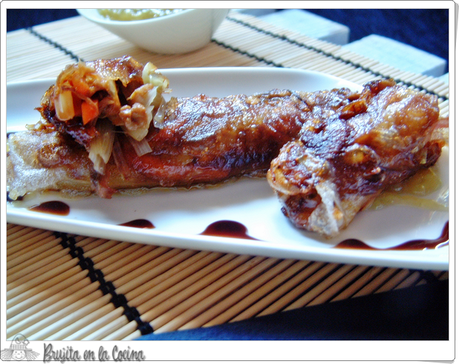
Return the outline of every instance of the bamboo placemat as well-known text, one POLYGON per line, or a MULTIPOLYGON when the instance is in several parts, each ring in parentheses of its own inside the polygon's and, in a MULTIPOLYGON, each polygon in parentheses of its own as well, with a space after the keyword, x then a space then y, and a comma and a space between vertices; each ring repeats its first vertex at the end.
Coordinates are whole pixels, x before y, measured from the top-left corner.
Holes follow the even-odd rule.
MULTIPOLYGON (((7 229, 7 337, 11 339, 20 332, 30 340, 130 340, 145 334, 216 325, 287 310, 419 285, 448 278, 447 271, 426 271, 281 259, 169 248, 89 237, 8 224, 7 229)), ((142 62, 151 61, 160 68, 238 66, 271 67, 287 67, 320 71, 360 84, 382 77, 391 77, 409 86, 439 96, 442 116, 448 114, 449 86, 436 78, 405 72, 344 50, 338 46, 275 27, 249 16, 231 12, 216 33, 211 43, 202 49, 185 55, 160 55, 146 52, 80 17, 68 19, 7 33, 7 82, 14 82, 55 76, 68 64, 81 59, 111 58, 128 54, 142 62)))

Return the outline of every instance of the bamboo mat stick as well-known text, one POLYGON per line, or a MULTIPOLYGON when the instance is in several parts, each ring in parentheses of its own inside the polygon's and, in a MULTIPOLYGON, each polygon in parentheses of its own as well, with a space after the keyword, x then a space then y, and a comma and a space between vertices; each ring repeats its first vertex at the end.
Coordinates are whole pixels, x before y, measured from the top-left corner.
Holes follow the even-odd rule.
POLYGON ((78 301, 71 304, 47 317, 31 326, 28 327, 21 331, 29 340, 42 340, 57 331, 64 327, 74 320, 84 316, 97 308, 103 306, 103 302, 108 303, 110 299, 109 295, 101 295, 101 292, 96 291, 91 294, 78 301))
POLYGON ((398 289, 411 287, 413 286, 420 280, 421 274, 419 271, 413 271, 415 272, 410 272, 410 273, 407 278, 406 278, 395 287, 395 289, 398 289))
POLYGON ((94 246, 98 246, 105 243, 109 241, 110 240, 105 239, 89 237, 86 237, 80 236, 81 240, 78 241, 75 245, 78 247, 80 247, 85 250, 89 250, 93 248, 94 246))
POLYGON ((421 277, 421 280, 420 278, 418 282, 417 280, 416 286, 420 286, 423 285, 427 283, 425 279, 421 277))
POLYGON ((138 281, 142 279, 143 274, 155 276, 156 274, 155 269, 157 266, 178 254, 183 250, 179 249, 173 249, 164 247, 162 248, 158 248, 150 252, 152 254, 146 254, 142 258, 135 261, 125 267, 106 276, 106 280, 112 281, 115 287, 121 287, 122 285, 134 280, 138 281))
POLYGON ((336 49, 332 52, 328 52, 333 54, 333 55, 342 59, 346 61, 354 62, 363 66, 369 66, 369 65, 378 63, 378 61, 374 60, 371 59, 367 57, 348 50, 343 48, 338 48, 340 49, 336 49))
POLYGON ((163 284, 169 287, 147 300, 140 296, 135 300, 131 304, 140 303, 135 305, 142 315, 142 320, 146 321, 150 321, 155 317, 163 312, 179 303, 205 287, 226 273, 249 259, 249 256, 242 256, 238 259, 236 255, 228 254, 218 257, 214 260, 215 256, 213 254, 207 258, 210 259, 209 264, 204 265, 198 270, 194 272, 190 269, 186 270, 191 274, 176 284, 172 284, 174 277, 169 278, 163 284), (145 302, 137 302, 137 299, 145 302))
POLYGON ((90 257, 95 263, 94 265, 96 269, 101 269, 106 275, 111 273, 139 258, 151 251, 157 248, 151 245, 135 244, 131 244, 119 252, 110 254, 105 254, 103 253, 98 256, 90 257))
MULTIPOLYGON (((236 255, 230 254, 222 255, 215 252, 206 257, 212 260, 209 264, 202 265, 201 269, 194 272, 176 284, 172 284, 173 276, 163 283, 170 288, 168 288, 144 303, 139 305, 135 305, 142 314, 141 318, 145 323, 183 301, 208 285, 226 273, 249 259, 249 256, 241 256, 236 259, 236 255), (215 258, 216 253, 221 256, 215 258)), ((134 323, 130 322, 104 338, 108 340, 120 340, 129 335, 140 336, 140 332, 136 331, 138 326, 134 323)))
POLYGON ((434 88, 433 91, 433 92, 437 92, 435 93, 442 95, 446 97, 449 97, 449 84, 440 84, 440 85, 434 88))
POLYGON ((336 66, 336 62, 332 59, 317 57, 315 59, 305 64, 305 69, 321 72, 323 69, 325 73, 333 75, 337 77, 343 77, 344 74, 361 74, 362 71, 354 68, 350 65, 345 63, 339 62, 339 72, 335 71, 336 72, 331 73, 327 71, 328 69, 336 66))
MULTIPOLYGON (((336 77, 344 78, 345 77, 349 80, 354 82, 354 80, 360 77, 366 73, 359 69, 355 69, 346 64, 342 63, 330 74, 336 77)), ((314 68, 316 71, 320 71, 321 65, 319 62, 314 68)), ((330 62, 330 68, 334 67, 332 66, 333 62, 330 62)), ((375 78, 374 76, 373 79, 375 78)))
POLYGON ((110 321, 106 325, 84 337, 83 340, 110 340, 112 339, 107 339, 107 335, 120 329, 127 326, 127 325, 132 324, 136 327, 136 322, 128 322, 127 318, 123 315, 117 319, 110 321))
MULTIPOLYGON (((277 42, 273 42, 265 37, 255 36, 256 37, 251 37, 240 40, 237 45, 238 49, 244 50, 252 54, 258 54, 261 58, 270 59, 274 59, 276 55, 280 58, 276 58, 276 63, 282 64, 283 60, 278 56, 285 53, 289 51, 291 47, 287 43, 279 41, 277 42)), ((233 43, 227 40, 224 42, 233 43)))
MULTIPOLYGON (((199 309, 209 306, 205 299, 209 297, 213 298, 214 293, 222 289, 227 292, 233 290, 234 285, 238 284, 237 278, 250 276, 249 271, 267 259, 263 257, 254 257, 231 272, 229 272, 186 300, 182 302, 151 322, 150 323, 157 333, 173 330, 183 325, 184 318, 179 316, 187 311, 194 315, 193 311, 195 307, 199 309)), ((274 264, 270 258, 266 264, 274 264)))
POLYGON ((8 320, 8 329, 7 331, 9 335, 14 335, 28 327, 39 322, 45 318, 50 316, 72 304, 90 295, 97 296, 101 296, 102 293, 95 294, 97 291, 97 285, 89 282, 83 278, 71 285, 70 290, 74 292, 70 294, 68 290, 65 291, 66 295, 61 295, 58 293, 51 296, 45 297, 42 301, 38 301, 36 305, 26 307, 10 320, 8 320))
POLYGON ((42 326, 40 330, 36 332, 31 336, 31 340, 49 340, 48 338, 65 328, 70 326, 80 319, 83 318, 97 310, 105 306, 109 306, 108 309, 114 310, 115 308, 113 304, 109 303, 110 296, 106 295, 94 301, 87 299, 86 302, 80 302, 84 305, 75 311, 67 309, 62 310, 46 319, 41 321, 42 326))
POLYGON ((261 316, 269 314, 278 312, 284 309, 289 303, 293 301, 312 286, 336 268, 339 264, 325 264, 321 262, 315 262, 307 267, 302 273, 299 277, 304 278, 300 283, 290 290, 276 301, 261 311, 257 316, 261 316))
MULTIPOLYGON (((8 241, 8 245, 10 245, 18 238, 31 232, 34 232, 34 234, 39 234, 44 232, 47 230, 37 229, 30 227, 19 225, 17 225, 15 229, 10 232, 7 233, 8 241)), ((20 242, 22 241, 24 240, 20 240, 20 242)))
POLYGON ((412 83, 420 83, 422 86, 423 81, 425 78, 424 76, 414 73, 408 72, 404 72, 402 77, 401 78, 405 81, 403 82, 412 83))
POLYGON ((181 329, 201 327, 200 321, 206 322, 220 312, 222 308, 215 305, 221 300, 228 301, 228 296, 233 294, 238 295, 240 289, 241 289, 249 282, 253 280, 265 271, 269 269, 281 261, 278 259, 270 258, 261 262, 244 274, 235 279, 207 297, 197 305, 193 305, 184 312, 173 319, 159 329, 159 332, 170 331, 181 329), (202 314, 205 314, 196 322, 192 322, 193 319, 202 314), (216 313, 211 309, 216 306, 216 313))
POLYGON ((15 244, 12 248, 8 250, 7 263, 15 259, 19 256, 23 254, 34 250, 41 245, 43 240, 46 240, 46 242, 53 240, 57 240, 60 238, 57 238, 48 232, 41 232, 41 233, 33 231, 20 237, 16 239, 15 243, 19 241, 19 244, 15 244))
POLYGON ((387 269, 382 269, 380 273, 377 275, 361 289, 355 293, 353 297, 357 297, 371 294, 375 292, 375 291, 395 274, 397 273, 398 269, 394 268, 385 268, 387 269))
POLYGON ((67 248, 64 249, 61 245, 57 245, 41 253, 36 255, 28 260, 13 266, 7 270, 7 282, 11 282, 15 280, 17 275, 21 276, 28 273, 28 271, 36 269, 36 267, 42 266, 46 264, 51 260, 56 259, 56 258, 69 253, 69 249, 67 248))
POLYGON ((116 322, 114 321, 102 328, 97 332, 93 335, 87 336, 84 338, 91 340, 97 337, 97 339, 102 340, 114 341, 117 340, 133 340, 138 338, 142 336, 141 332, 137 328, 137 324, 133 321, 130 322, 124 317, 116 320, 116 322))
MULTIPOLYGON (((298 68, 303 69, 309 70, 311 65, 315 63, 327 61, 327 58, 321 55, 316 52, 309 50, 304 50, 306 51, 299 52, 299 56, 300 56, 302 60, 299 64, 298 68)), ((294 57, 291 58, 298 59, 298 56, 294 57)), ((328 73, 326 68, 324 73, 328 73)), ((293 62, 289 65, 292 66, 293 62)))
MULTIPOLYGON (((231 310, 237 310, 236 314, 243 310, 247 306, 238 307, 238 303, 244 302, 247 305, 247 298, 251 296, 255 291, 294 264, 294 260, 284 260, 280 261, 276 261, 274 266, 258 276, 256 278, 250 277, 248 283, 235 290, 227 297, 223 298, 224 297, 223 293, 217 292, 216 295, 220 295, 222 299, 221 301, 217 302, 204 312, 201 313, 187 322, 187 323, 180 327, 180 330, 195 328, 203 326, 210 321, 226 313, 227 314, 231 312, 231 310)), ((216 323, 217 324, 226 322, 230 319, 216 323)), ((258 295, 256 299, 261 299, 258 295)), ((259 268, 263 268, 261 264, 259 268)))
POLYGON ((73 41, 72 42, 71 35, 68 34, 65 39, 61 38, 59 41, 66 45, 66 47, 72 50, 76 54, 85 54, 85 56, 95 54, 101 53, 102 54, 106 53, 111 52, 115 49, 121 48, 123 53, 126 51, 131 52, 138 48, 134 45, 124 41, 109 33, 106 33, 104 37, 94 38, 94 36, 98 33, 94 33, 90 36, 85 37, 89 42, 73 41))
POLYGON ((374 278, 375 274, 376 275, 384 269, 381 267, 368 267, 362 266, 357 268, 357 270, 361 270, 362 274, 352 284, 345 288, 331 300, 331 302, 345 299, 350 298, 359 290, 374 278))
POLYGON ((219 60, 214 60, 210 63, 204 66, 215 67, 224 67, 230 65, 236 67, 246 67, 257 66, 261 63, 255 60, 251 59, 250 59, 242 55, 231 53, 232 54, 228 54, 227 58, 219 60))
POLYGON ((29 260, 17 266, 23 269, 17 272, 8 274, 7 279, 8 284, 15 283, 19 285, 38 275, 42 274, 48 271, 54 267, 64 263, 72 259, 72 258, 68 253, 68 249, 62 249, 57 246, 49 250, 56 253, 44 257, 49 259, 43 259, 33 263, 29 260))
MULTIPOLYGON (((27 227, 10 223, 7 222, 7 238, 15 234, 19 231, 26 229, 28 229, 27 227)), ((7 241, 8 244, 7 245, 11 244, 9 243, 11 242, 7 241)), ((33 228, 28 228, 31 229, 33 228)))
MULTIPOLYGON (((190 64, 195 67, 199 64, 199 67, 203 67, 213 65, 215 61, 221 60, 234 54, 226 49, 221 47, 215 46, 214 51, 209 54, 208 52, 198 52, 194 54, 191 62, 188 60, 186 64, 190 64)), ((176 68, 183 67, 183 60, 179 59, 172 60, 165 57, 162 59, 156 59, 153 63, 162 68, 176 68)), ((171 86, 174 92, 174 88, 172 84, 171 86)))
POLYGON ((125 292, 125 296, 130 304, 135 307, 139 306, 172 286, 178 283, 204 266, 217 259, 223 254, 221 253, 212 254, 206 251, 202 251, 195 254, 154 278, 137 287, 125 292))
POLYGON ((439 271, 437 272, 436 273, 436 277, 440 280, 445 280, 449 279, 449 271, 439 271))
POLYGON ((327 62, 327 66, 323 68, 323 72, 329 74, 334 74, 330 70, 330 66, 336 66, 341 67, 346 64, 342 62, 330 62, 331 59, 327 58, 322 55, 310 50, 305 51, 300 53, 290 58, 286 64, 290 67, 295 68, 309 70, 311 66, 315 64, 319 64, 322 62, 327 62))
MULTIPOLYGON (((185 63, 189 67, 222 67, 226 66, 237 67, 259 64, 259 62, 244 55, 216 46, 215 51, 210 54, 200 53, 195 53, 188 55, 186 59, 181 58, 169 59, 171 58, 163 59, 155 59, 154 63, 161 68, 183 68, 185 63)), ((171 85, 173 90, 175 88, 171 85)))
POLYGON ((426 82, 422 82, 422 86, 425 88, 429 89, 433 89, 443 84, 443 82, 437 79, 432 77, 433 78, 428 78, 424 81, 426 82))
POLYGON ((361 272, 358 268, 358 267, 350 265, 345 265, 331 276, 324 281, 319 285, 309 292, 310 296, 313 297, 309 302, 306 298, 306 295, 302 297, 302 299, 298 300, 296 304, 300 304, 300 301, 303 300, 303 302, 308 301, 306 305, 310 306, 325 303, 329 301, 361 272), (322 289, 322 292, 319 291, 322 289))
POLYGON ((9 255, 16 253, 28 246, 31 245, 37 241, 52 235, 53 234, 51 231, 47 231, 36 229, 29 231, 23 231, 29 229, 24 229, 8 236, 7 239, 7 251, 9 255))
POLYGON ((23 301, 33 296, 37 293, 48 291, 57 285, 62 281, 65 280, 73 274, 79 273, 81 269, 76 266, 69 269, 63 269, 62 274, 53 277, 41 283, 37 282, 37 285, 30 284, 26 284, 19 286, 12 290, 8 291, 7 298, 7 306, 11 308, 23 301))
MULTIPOLYGON (((129 242, 115 241, 112 240, 96 246, 89 246, 89 245, 84 248, 85 252, 85 256, 89 257, 95 264, 99 264, 103 261, 105 266, 116 261, 115 259, 118 259, 122 256, 126 256, 140 248, 139 244, 127 243, 129 242)), ((148 246, 151 250, 155 248, 152 246, 148 246)))
MULTIPOLYGON (((172 286, 176 283, 181 281, 185 277, 189 275, 185 268, 186 266, 194 268, 197 264, 192 264, 203 257, 213 255, 207 252, 202 252, 193 255, 187 260, 187 264, 180 263, 175 267, 178 269, 171 269, 166 272, 162 275, 156 278, 160 279, 150 281, 158 284, 153 285, 151 286, 158 287, 159 293, 161 290, 160 286, 163 284, 168 288, 172 286), (173 282, 169 282, 172 275, 178 276, 173 282)), ((112 313, 108 313, 106 317, 101 317, 97 322, 97 330, 106 325, 112 326, 111 322, 116 318, 112 313)), ((69 339, 81 338, 91 334, 91 331, 95 330, 87 330, 81 329, 80 332, 69 337, 69 339)), ((136 307, 138 303, 134 302, 129 302, 130 306, 136 307)), ((120 317, 116 317, 117 320, 122 322, 126 320, 120 317)), ((96 333, 95 336, 90 336, 90 338, 98 337, 99 334, 96 333)), ((136 329, 133 324, 133 329, 131 329, 129 333, 136 329)), ((129 301, 129 297, 127 294, 126 297, 129 301)), ((83 324, 79 322, 80 327, 83 324)), ((69 327, 68 331, 72 330, 69 327)), ((138 287, 143 289, 145 287, 138 287)), ((126 323, 121 326, 125 326, 126 323)), ((220 254, 214 254, 217 255, 222 255, 220 254)), ((161 289, 164 290, 165 288, 161 289)))
POLYGON ((73 19, 67 19, 62 22, 53 22, 44 24, 34 27, 35 30, 40 33, 51 38, 57 42, 70 46, 85 44, 90 47, 93 44, 100 44, 107 42, 117 41, 121 43, 127 43, 109 31, 101 28, 95 24, 82 17, 76 17, 73 19), (79 37, 73 36, 77 32, 79 33, 79 37))
MULTIPOLYGON (((149 322, 156 331, 156 326, 151 321, 205 288, 226 274, 232 271, 248 261, 251 257, 246 255, 238 256, 231 254, 225 254, 220 258, 167 290, 158 295, 151 301, 137 307, 139 312, 143 312, 141 319, 145 322, 149 322)), ((128 339, 132 339, 140 336, 140 332, 137 331, 133 332, 136 328, 132 331, 128 332, 128 339)), ((130 329, 127 327, 122 330, 130 329)))
POLYGON ((290 267, 284 272, 281 273, 268 282, 254 293, 252 296, 245 299, 248 303, 242 301, 227 312, 208 322, 205 326, 211 326, 220 322, 232 322, 247 319, 256 316, 261 311, 288 291, 298 283, 298 279, 302 280, 305 277, 298 278, 307 266, 312 263, 309 261, 298 261, 290 267), (238 305, 246 308, 235 316, 231 311, 238 312, 239 310, 238 305))
POLYGON ((402 269, 395 274, 387 281, 377 289, 374 293, 386 292, 387 291, 392 290, 410 274, 410 271, 406 269, 402 269))
POLYGON ((86 256, 91 257, 96 255, 101 252, 109 249, 119 244, 119 241, 103 239, 99 239, 92 241, 85 244, 78 244, 77 242, 76 246, 79 246, 83 248, 86 256))
POLYGON ((87 332, 92 332, 98 329, 98 325, 103 326, 99 321, 100 318, 104 318, 105 322, 109 322, 119 317, 123 314, 123 308, 121 307, 115 309, 112 304, 108 304, 86 315, 66 326, 57 331, 49 336, 46 337, 45 340, 53 341, 62 340, 77 340, 75 337, 80 333, 81 335, 81 330, 85 330, 87 332))
POLYGON ((386 76, 391 75, 395 72, 394 68, 392 66, 382 63, 378 63, 374 65, 371 68, 373 72, 381 74, 386 76))
POLYGON ((166 247, 157 247, 156 249, 152 250, 135 260, 123 266, 109 274, 104 277, 108 281, 116 282, 116 286, 122 285, 125 281, 136 277, 136 273, 133 273, 139 268, 146 269, 146 267, 151 267, 172 256, 179 253, 179 249, 173 249, 166 247), (168 252, 172 251, 172 253, 168 252), (125 277, 129 276, 129 278, 125 277))
MULTIPOLYGON (((52 77, 56 77, 62 70, 66 64, 74 62, 71 58, 57 49, 43 42, 34 39, 30 42, 24 42, 22 45, 37 44, 39 47, 35 53, 25 53, 17 55, 8 54, 7 64, 8 82, 37 79, 52 77), (35 67, 33 73, 30 72, 30 64, 18 62, 21 59, 29 59, 31 54, 40 58, 40 67, 35 67)), ((37 111, 37 122, 39 119, 39 115, 37 111)), ((37 106, 40 106, 38 104, 40 100, 37 100, 37 106)), ((26 52, 31 52, 28 48, 26 52)))
MULTIPOLYGON (((136 251, 134 250, 141 248, 136 246, 137 244, 112 240, 107 240, 103 241, 97 241, 87 245, 88 246, 84 246, 85 256, 89 257, 98 267, 104 267, 111 263, 116 262, 116 259, 120 259, 122 257, 127 255, 131 250, 136 251)), ((146 250, 154 250, 156 247, 148 245, 146 250)))
MULTIPOLYGON (((121 279, 116 281, 117 288, 117 292, 122 294, 126 294, 134 289, 142 286, 142 285, 168 271, 172 268, 181 263, 190 257, 196 254, 196 251, 188 250, 183 250, 169 258, 165 256, 161 263, 153 267, 149 267, 149 263, 147 269, 141 269, 136 277, 132 279, 124 281, 126 282, 120 285, 121 279)), ((172 251, 168 252, 172 254, 172 251)))
POLYGON ((74 238, 76 243, 75 245, 79 247, 83 248, 87 245, 99 240, 103 240, 105 239, 100 239, 93 237, 79 236, 75 236, 74 238))
POLYGON ((279 48, 283 45, 278 43, 273 43, 269 38, 263 37, 248 37, 240 41, 238 47, 246 49, 250 49, 251 54, 266 54, 266 52, 271 52, 279 48))
POLYGON ((17 281, 7 285, 7 301, 19 295, 24 293, 37 291, 49 287, 66 278, 70 271, 74 271, 76 267, 78 272, 80 268, 77 266, 78 258, 74 258, 42 274, 19 285, 17 281))
POLYGON ((61 240, 60 238, 55 238, 54 236, 50 236, 37 242, 23 250, 9 256, 8 257, 7 266, 11 268, 28 260, 39 254, 45 252, 49 249, 60 244, 61 240))
MULTIPOLYGON (((70 334, 62 339, 69 340, 81 340, 88 337, 92 333, 96 332, 103 327, 107 327, 107 324, 115 321, 121 319, 127 320, 123 315, 123 308, 121 307, 113 310, 107 305, 92 314, 87 316, 88 320, 86 322, 86 318, 81 319, 81 326, 78 320, 74 325, 79 330, 74 330, 74 326, 72 325, 68 327, 68 331, 70 334), (108 309, 106 313, 103 310, 107 308, 108 309)), ((67 334, 67 331, 63 332, 67 334)), ((61 330, 64 331, 65 329, 61 330)))
POLYGON ((17 322, 24 321, 26 317, 38 312, 42 313, 52 305, 69 296, 71 296, 77 299, 86 295, 96 289, 96 285, 91 285, 90 279, 86 276, 86 272, 82 271, 55 285, 46 290, 40 291, 34 295, 20 302, 16 305, 12 306, 7 301, 7 308, 8 325, 15 325, 17 322))
POLYGON ((213 67, 224 66, 239 67, 239 66, 252 64, 253 65, 260 64, 259 62, 246 56, 212 44, 207 47, 213 51, 207 54, 199 52, 190 54, 185 58, 173 58, 167 57, 155 58, 154 63, 161 68, 181 68, 185 65, 188 67, 213 67))
MULTIPOLYGON (((46 338, 70 327, 76 327, 80 326, 81 321, 85 321, 87 316, 95 313, 104 315, 102 316, 98 316, 97 322, 104 322, 107 324, 112 324, 111 317, 118 317, 114 320, 123 319, 127 322, 127 318, 123 314, 124 308, 120 307, 116 308, 110 301, 112 295, 94 295, 89 302, 80 301, 75 303, 75 307, 72 312, 70 318, 66 319, 67 316, 64 315, 64 320, 57 320, 51 331, 46 328, 38 333, 36 339, 44 340, 46 338), (107 320, 107 314, 111 318, 107 320), (107 311, 109 313, 102 314, 107 311)), ((71 335, 80 335, 88 330, 86 328, 82 328, 71 335)), ((57 313, 59 315, 65 314, 65 310, 57 313)))
POLYGON ((229 28, 226 23, 222 28, 218 29, 213 38, 217 40, 226 44, 234 45, 236 43, 239 49, 244 49, 244 42, 250 41, 250 40, 255 38, 258 39, 265 38, 270 39, 263 34, 257 33, 251 33, 250 36, 247 36, 247 33, 243 27, 237 26, 233 26, 230 31, 223 28, 224 27, 229 28))
POLYGON ((327 73, 328 73, 337 77, 342 77, 343 75, 347 75, 350 79, 354 79, 356 76, 360 76, 363 72, 360 70, 349 69, 349 66, 343 63, 336 63, 330 62, 329 68, 328 66, 327 69, 327 73))
POLYGON ((352 82, 353 82, 359 85, 363 85, 369 82, 380 78, 375 78, 371 73, 367 72, 360 75, 356 76, 352 78, 352 82))
POLYGON ((439 103, 440 113, 444 115, 446 115, 448 113, 449 107, 449 102, 447 101, 442 101, 444 102, 439 103))
MULTIPOLYGON (((60 52, 52 46, 48 46, 48 50, 45 52, 43 52, 43 42, 35 38, 32 42, 28 43, 30 45, 30 49, 27 49, 27 53, 23 52, 16 54, 12 52, 8 54, 8 58, 12 60, 8 64, 10 69, 9 71, 17 70, 19 71, 23 70, 27 70, 28 62, 31 63, 26 57, 35 52, 36 58, 35 62, 39 63, 45 68, 49 68, 52 64, 53 59, 55 55, 58 56, 60 52)), ((71 62, 70 58, 65 57, 65 62, 71 62)), ((37 100, 38 103, 41 100, 37 100)))
MULTIPOLYGON (((198 260, 195 264, 189 264, 187 268, 176 274, 169 277, 156 286, 152 287, 151 291, 144 293, 148 297, 143 297, 144 295, 138 296, 133 300, 129 302, 132 306, 137 307, 140 313, 150 308, 154 307, 162 302, 168 302, 170 307, 174 305, 173 300, 178 297, 183 299, 182 291, 198 281, 202 283, 203 288, 209 283, 205 278, 228 261, 232 260, 236 256, 229 254, 217 253, 213 252, 198 260), (175 298, 171 299, 172 298, 175 294, 175 298)), ((104 338, 107 340, 120 340, 136 331, 137 326, 134 322, 131 322, 121 327, 116 331, 104 338)), ((195 254, 191 259, 196 258, 195 254)), ((194 290, 199 291, 199 287, 194 290)))
POLYGON ((99 256, 92 257, 91 259, 96 262, 94 268, 103 270, 104 274, 110 276, 111 278, 120 276, 120 271, 124 270, 124 266, 131 266, 135 260, 137 261, 157 248, 158 247, 147 245, 137 244, 133 244, 132 246, 116 254, 110 255, 103 253, 99 256))
MULTIPOLYGON (((332 273, 328 276, 324 275, 318 283, 318 284, 310 289, 303 295, 288 305, 285 309, 286 310, 301 308, 309 304, 315 298, 321 293, 325 291, 329 287, 338 281, 339 279, 354 267, 350 265, 343 265, 337 270, 332 273)), ((332 271, 332 267, 327 267, 327 271, 332 271)))
MULTIPOLYGON (((134 322, 128 322, 124 316, 117 319, 116 322, 108 322, 106 326, 101 327, 99 331, 92 333, 91 335, 85 336, 85 339, 99 339, 109 337, 115 331, 119 329, 123 331, 127 330, 126 334, 122 335, 122 337, 131 333, 137 329, 137 324, 134 322)), ((189 287, 194 277, 188 276, 187 278, 177 284, 172 284, 166 280, 164 285, 170 287, 170 289, 162 292, 162 293, 154 297, 154 299, 146 303, 150 306, 153 306, 157 302, 161 302, 167 300, 167 306, 165 310, 173 304, 172 300, 170 296, 177 293, 182 294, 183 290, 189 287)), ((211 271, 217 267, 217 264, 210 264, 203 269, 203 271, 211 271)), ((234 255, 227 255, 227 259, 223 259, 223 261, 234 259, 234 255)), ((140 306, 134 305, 138 309, 140 313, 143 312, 144 308, 140 306)), ((129 302, 127 303, 131 304, 133 303, 129 302)))

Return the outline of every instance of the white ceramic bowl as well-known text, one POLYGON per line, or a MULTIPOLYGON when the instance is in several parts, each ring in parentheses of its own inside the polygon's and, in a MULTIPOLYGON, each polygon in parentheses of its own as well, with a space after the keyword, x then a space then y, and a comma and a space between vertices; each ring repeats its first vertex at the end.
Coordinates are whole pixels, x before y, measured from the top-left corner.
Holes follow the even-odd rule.
POLYGON ((186 53, 200 48, 209 43, 214 33, 226 16, 229 10, 227 9, 187 9, 173 14, 150 19, 127 21, 119 21, 111 20, 100 15, 97 9, 77 9, 78 13, 86 18, 124 39, 135 44, 144 49, 152 52, 166 54, 173 54, 186 53))

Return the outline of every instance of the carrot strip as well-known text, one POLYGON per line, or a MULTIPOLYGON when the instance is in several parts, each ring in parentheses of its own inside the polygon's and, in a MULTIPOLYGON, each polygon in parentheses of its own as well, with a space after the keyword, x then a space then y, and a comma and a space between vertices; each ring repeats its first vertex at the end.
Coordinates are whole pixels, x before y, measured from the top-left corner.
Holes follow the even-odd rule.
POLYGON ((81 108, 83 124, 85 125, 87 124, 96 118, 97 118, 98 114, 98 103, 97 101, 93 101, 90 103, 84 100, 81 104, 81 108))

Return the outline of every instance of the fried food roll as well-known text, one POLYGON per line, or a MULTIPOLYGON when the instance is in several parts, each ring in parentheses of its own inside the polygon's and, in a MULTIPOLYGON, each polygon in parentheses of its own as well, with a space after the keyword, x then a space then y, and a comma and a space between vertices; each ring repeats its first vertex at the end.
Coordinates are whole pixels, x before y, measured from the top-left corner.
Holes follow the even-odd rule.
POLYGON ((314 93, 303 98, 311 110, 296 140, 286 144, 272 163, 267 175, 268 181, 276 192, 282 204, 282 212, 298 227, 332 237, 348 226, 358 212, 371 205, 373 201, 386 187, 400 182, 415 174, 418 170, 428 168, 436 163, 446 142, 442 130, 447 129, 447 120, 439 120, 439 110, 436 97, 420 93, 395 84, 389 80, 368 83, 358 96, 344 94, 338 90, 314 93))
POLYGON ((214 184, 239 176, 267 175, 268 181, 280 199, 283 213, 298 227, 333 237, 347 226, 358 212, 365 208, 388 186, 399 182, 436 163, 446 142, 447 120, 440 120, 437 97, 410 90, 389 80, 374 81, 364 86, 363 91, 357 93, 346 88, 311 92, 275 90, 253 95, 231 95, 219 98, 201 94, 191 97, 165 99, 164 94, 170 92, 168 80, 150 63, 144 66, 130 57, 79 63, 66 67, 43 97, 39 109, 42 119, 25 132, 8 135, 7 186, 10 199, 14 200, 29 193, 47 191, 60 191, 72 194, 95 193, 103 198, 111 198, 116 191, 158 187, 188 187, 205 184, 214 184))
POLYGON ((27 193, 48 190, 84 191, 95 192, 101 197, 110 198, 117 190, 143 187, 174 186, 188 187, 205 183, 216 183, 238 176, 266 173, 271 161, 285 143, 295 138, 300 131, 307 107, 298 96, 287 90, 277 90, 255 95, 231 95, 220 99, 203 95, 187 98, 172 98, 166 103, 162 94, 168 91, 168 80, 156 72, 156 67, 148 63, 145 68, 131 58, 124 57, 116 60, 102 60, 68 66, 58 77, 56 83, 44 95, 39 109, 43 120, 24 133, 11 134, 9 138, 8 176, 9 198, 14 199, 27 193))

